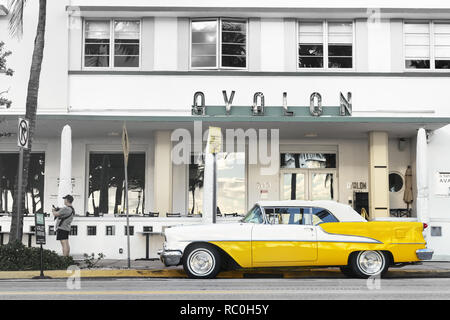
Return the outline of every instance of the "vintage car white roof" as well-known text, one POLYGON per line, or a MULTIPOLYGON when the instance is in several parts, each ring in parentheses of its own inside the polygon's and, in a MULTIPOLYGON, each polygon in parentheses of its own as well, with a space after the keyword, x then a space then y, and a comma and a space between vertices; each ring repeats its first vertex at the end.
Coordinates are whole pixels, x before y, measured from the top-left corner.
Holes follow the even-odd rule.
POLYGON ((332 213, 339 221, 344 222, 356 222, 367 221, 363 217, 354 210, 351 206, 334 201, 328 200, 317 200, 313 201, 303 200, 286 200, 282 201, 260 201, 256 203, 262 207, 276 207, 283 206, 320 207, 326 209, 332 213))

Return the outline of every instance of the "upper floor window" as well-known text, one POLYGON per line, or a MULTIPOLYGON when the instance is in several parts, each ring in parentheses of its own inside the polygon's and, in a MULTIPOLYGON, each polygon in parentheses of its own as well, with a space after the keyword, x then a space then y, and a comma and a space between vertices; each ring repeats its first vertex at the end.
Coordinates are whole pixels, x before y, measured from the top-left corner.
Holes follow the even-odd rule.
POLYGON ((191 20, 191 67, 202 69, 233 68, 244 69, 247 67, 247 20, 225 19, 203 19, 201 20, 191 20))
POLYGON ((437 69, 450 69, 450 23, 438 22, 404 22, 404 35, 405 69, 428 69, 432 70, 437 69))
POLYGON ((349 69, 353 68, 353 23, 350 21, 343 22, 333 21, 300 21, 298 24, 298 68, 331 69, 349 69))
POLYGON ((140 20, 86 20, 84 31, 84 67, 101 67, 105 68, 112 67, 127 67, 134 68, 139 67, 140 61, 140 20))

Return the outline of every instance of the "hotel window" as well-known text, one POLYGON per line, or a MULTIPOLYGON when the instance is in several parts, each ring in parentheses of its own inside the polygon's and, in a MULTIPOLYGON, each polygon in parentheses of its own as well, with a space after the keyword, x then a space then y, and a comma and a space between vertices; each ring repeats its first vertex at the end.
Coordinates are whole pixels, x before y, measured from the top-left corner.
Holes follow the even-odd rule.
MULTIPOLYGON (((133 236, 134 234, 134 226, 129 226, 130 234, 130 236, 133 236)), ((127 230, 127 226, 124 226, 124 235, 126 236, 128 235, 127 230)))
MULTIPOLYGON (((217 179, 218 183, 217 200, 218 213, 223 215, 235 213, 242 214, 246 214, 246 195, 245 172, 246 168, 245 163, 245 152, 235 152, 233 153, 220 153, 216 155, 217 167, 217 179)), ((189 214, 202 214, 203 210, 203 189, 205 162, 204 154, 200 156, 192 155, 189 167, 189 214)))
POLYGON ((107 68, 112 67, 121 68, 126 67, 131 68, 135 68, 139 67, 140 61, 140 20, 86 20, 84 34, 85 39, 84 48, 84 67, 100 67, 107 68))
POLYGON ((450 69, 450 22, 404 22, 404 41, 405 69, 426 69, 431 70, 450 69))
POLYGON ((77 226, 71 226, 70 233, 71 236, 77 236, 78 232, 78 230, 77 226))
MULTIPOLYGON (((89 156, 89 180, 88 203, 88 212, 96 216, 109 213, 122 214, 126 212, 125 201, 125 178, 123 154, 119 153, 98 153, 92 152, 89 156)), ((145 153, 130 153, 128 163, 128 194, 129 214, 142 214, 144 211, 145 195, 145 153)))
MULTIPOLYGON (((45 153, 32 153, 30 157, 30 162, 28 180, 26 192, 25 213, 43 213, 44 203, 44 197, 45 153)), ((16 177, 18 168, 19 154, 17 153, 0 153, 0 213, 8 213, 13 212, 13 196, 16 185, 16 177)))
POLYGON ((96 234, 96 226, 87 226, 87 235, 90 236, 95 236, 96 234))
POLYGON ((303 69, 309 68, 314 69, 349 69, 353 68, 353 23, 350 21, 345 22, 331 21, 300 21, 298 24, 298 68, 303 69))
POLYGON ((191 20, 191 68, 200 69, 215 69, 219 68, 234 69, 245 69, 247 66, 247 20, 225 19, 215 19, 191 20))
POLYGON ((115 234, 115 226, 106 226, 106 235, 109 236, 114 236, 115 234))

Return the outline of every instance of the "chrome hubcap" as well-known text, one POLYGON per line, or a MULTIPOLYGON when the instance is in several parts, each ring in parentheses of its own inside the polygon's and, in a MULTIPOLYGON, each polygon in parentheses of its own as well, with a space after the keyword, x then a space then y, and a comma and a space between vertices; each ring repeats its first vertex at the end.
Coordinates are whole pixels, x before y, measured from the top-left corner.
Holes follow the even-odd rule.
POLYGON ((382 271, 384 267, 384 260, 380 252, 374 251, 364 251, 366 252, 362 252, 359 256, 358 263, 360 267, 361 270, 366 274, 370 275, 374 275, 382 271))
POLYGON ((209 251, 202 249, 197 249, 192 252, 189 257, 189 268, 192 273, 199 276, 203 276, 207 275, 214 269, 215 265, 215 260, 213 255, 209 251))

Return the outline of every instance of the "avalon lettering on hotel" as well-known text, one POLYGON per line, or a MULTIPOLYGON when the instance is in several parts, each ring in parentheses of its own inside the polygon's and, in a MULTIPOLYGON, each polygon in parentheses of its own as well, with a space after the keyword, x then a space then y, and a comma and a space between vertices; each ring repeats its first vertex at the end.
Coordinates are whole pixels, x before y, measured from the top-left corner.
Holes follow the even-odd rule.
MULTIPOLYGON (((206 112, 205 93, 198 91, 194 93, 192 109, 192 115, 206 116, 206 112)), ((322 97, 320 93, 315 92, 310 95, 310 100, 309 111, 312 116, 319 117, 323 115, 322 97)), ((253 98, 253 102, 251 108, 252 115, 257 116, 263 116, 265 113, 265 100, 263 92, 255 92, 253 98)), ((339 116, 352 116, 352 95, 349 91, 346 98, 341 91, 339 97, 339 116)), ((229 98, 227 91, 223 90, 222 92, 225 105, 226 115, 230 115, 233 101, 235 94, 233 89, 229 98)), ((287 103, 287 92, 283 92, 282 101, 283 101, 282 106, 284 116, 295 116, 294 111, 290 110, 287 103)))

